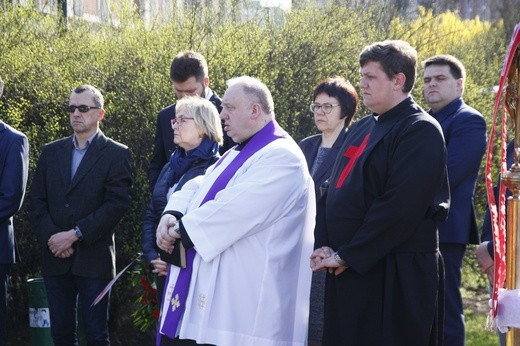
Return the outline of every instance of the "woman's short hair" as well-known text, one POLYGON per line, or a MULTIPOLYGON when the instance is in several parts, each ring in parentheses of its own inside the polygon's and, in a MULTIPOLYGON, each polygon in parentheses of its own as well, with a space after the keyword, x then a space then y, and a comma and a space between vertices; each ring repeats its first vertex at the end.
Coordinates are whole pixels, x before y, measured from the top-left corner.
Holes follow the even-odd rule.
POLYGON ((181 112, 187 117, 193 118, 196 126, 207 138, 216 142, 220 145, 223 143, 223 134, 221 122, 218 111, 214 104, 204 98, 196 96, 189 96, 181 99, 176 102, 176 113, 178 114, 181 112))
POLYGON ((355 89, 349 81, 342 77, 338 76, 334 77, 329 77, 320 82, 313 92, 313 100, 316 100, 317 96, 321 94, 325 94, 338 100, 341 110, 340 118, 345 118, 345 126, 349 125, 357 109, 359 98, 355 89))

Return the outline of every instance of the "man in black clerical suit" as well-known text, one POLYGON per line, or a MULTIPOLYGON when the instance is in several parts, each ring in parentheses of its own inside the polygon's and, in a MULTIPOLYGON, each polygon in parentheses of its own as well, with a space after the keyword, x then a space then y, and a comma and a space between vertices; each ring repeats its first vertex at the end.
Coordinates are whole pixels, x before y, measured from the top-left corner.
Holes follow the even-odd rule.
POLYGON ((417 105, 410 95, 416 76, 417 52, 405 41, 383 41, 365 47, 360 56, 361 89, 364 105, 373 112, 350 127, 332 172, 326 198, 321 198, 317 214, 325 216, 317 219, 315 250, 311 257, 311 269, 316 270, 327 269, 323 345, 375 346, 438 345, 442 343, 442 314, 441 275, 443 271, 438 245, 437 223, 446 217, 449 204, 449 192, 446 170, 446 151, 442 130, 438 122, 417 105))

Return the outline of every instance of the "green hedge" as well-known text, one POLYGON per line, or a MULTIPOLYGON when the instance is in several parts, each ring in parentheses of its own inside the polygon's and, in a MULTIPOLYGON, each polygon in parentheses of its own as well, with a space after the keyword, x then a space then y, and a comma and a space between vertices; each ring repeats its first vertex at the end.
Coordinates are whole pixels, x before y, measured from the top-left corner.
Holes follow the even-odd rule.
MULTIPOLYGON (((217 11, 195 8, 172 14, 171 23, 144 25, 132 11, 118 14, 117 25, 101 25, 70 19, 66 27, 56 16, 42 14, 30 8, 7 5, 0 12, 0 74, 6 83, 4 95, 0 100, 1 119, 26 133, 31 144, 30 169, 32 173, 43 144, 71 133, 67 114, 63 110, 72 89, 79 84, 93 84, 100 88, 106 99, 107 114, 101 126, 105 134, 129 146, 133 154, 135 181, 132 207, 120 224, 116 232, 118 268, 122 268, 140 249, 141 218, 149 197, 146 172, 151 153, 156 115, 161 108, 174 102, 169 70, 171 60, 179 50, 193 49, 205 54, 210 68, 211 87, 221 96, 225 90, 225 80, 244 74, 257 76, 272 89, 278 121, 298 140, 316 131, 308 108, 314 86, 326 76, 344 75, 356 86, 359 80, 358 54, 365 45, 377 40, 403 38, 416 46, 422 61, 435 52, 456 54, 466 65, 469 77, 464 99, 490 119, 494 95, 480 91, 497 83, 510 32, 505 34, 501 24, 462 20, 452 13, 436 15, 423 10, 411 21, 387 17, 384 8, 350 8, 334 6, 319 9, 310 5, 286 14, 276 12, 274 16, 260 10, 253 20, 238 22, 238 8, 225 17, 217 11)), ((14 309, 10 322, 14 334, 26 333, 27 279, 40 275, 40 253, 28 222, 27 202, 16 218, 16 234, 23 261, 13 267, 10 308, 14 309)), ((129 289, 130 276, 125 276, 116 284, 112 297, 112 326, 114 330, 128 321, 137 292, 129 289)), ((476 197, 480 217, 484 209, 485 193, 480 183, 476 197)), ((419 77, 413 96, 424 105, 419 77)), ((362 106, 357 118, 367 112, 362 106)))

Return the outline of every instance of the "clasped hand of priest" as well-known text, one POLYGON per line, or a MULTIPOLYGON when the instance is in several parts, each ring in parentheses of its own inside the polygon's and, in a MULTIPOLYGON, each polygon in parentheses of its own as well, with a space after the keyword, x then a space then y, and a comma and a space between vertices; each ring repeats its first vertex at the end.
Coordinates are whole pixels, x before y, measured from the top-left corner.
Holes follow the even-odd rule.
POLYGON ((158 226, 156 232, 156 242, 158 247, 162 250, 166 252, 171 254, 173 252, 175 240, 180 238, 180 234, 179 234, 172 229, 177 224, 177 220, 174 216, 169 214, 164 214, 161 218, 158 226))

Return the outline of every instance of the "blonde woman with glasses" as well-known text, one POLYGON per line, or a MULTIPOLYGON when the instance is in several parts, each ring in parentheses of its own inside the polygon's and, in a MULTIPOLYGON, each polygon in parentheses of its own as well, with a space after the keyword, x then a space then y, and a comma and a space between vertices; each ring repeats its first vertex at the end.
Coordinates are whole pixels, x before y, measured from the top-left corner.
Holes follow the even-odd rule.
POLYGON ((162 299, 165 279, 167 272, 167 263, 160 258, 160 251, 156 244, 156 230, 162 213, 170 195, 181 188, 189 180, 204 173, 209 166, 216 162, 219 156, 219 146, 223 140, 222 128, 218 112, 215 106, 209 101, 200 97, 193 96, 180 99, 176 104, 176 117, 171 120, 173 136, 176 147, 169 160, 161 171, 153 191, 152 198, 147 209, 143 223, 142 234, 142 246, 144 254, 152 272, 156 274, 157 294, 159 305, 162 299))

